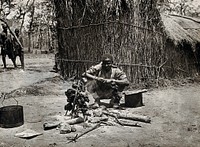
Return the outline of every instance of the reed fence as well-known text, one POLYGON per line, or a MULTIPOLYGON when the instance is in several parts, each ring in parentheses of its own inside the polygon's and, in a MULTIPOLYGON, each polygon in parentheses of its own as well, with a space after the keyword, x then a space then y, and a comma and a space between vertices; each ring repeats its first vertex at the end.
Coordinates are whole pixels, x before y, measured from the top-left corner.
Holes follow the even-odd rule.
POLYGON ((80 76, 84 71, 101 60, 101 56, 105 53, 109 53, 113 55, 115 64, 117 64, 127 75, 130 81, 134 83, 139 83, 143 81, 156 80, 165 75, 164 72, 163 65, 168 61, 165 49, 165 35, 164 35, 159 13, 156 7, 156 1, 140 0, 139 1, 131 0, 126 1, 122 0, 111 1, 107 0, 101 1, 93 0, 95 1, 85 0, 87 1, 80 0, 77 2, 70 0, 63 0, 59 1, 54 1, 56 9, 58 38, 59 52, 59 60, 62 76, 69 77, 76 75, 80 76))

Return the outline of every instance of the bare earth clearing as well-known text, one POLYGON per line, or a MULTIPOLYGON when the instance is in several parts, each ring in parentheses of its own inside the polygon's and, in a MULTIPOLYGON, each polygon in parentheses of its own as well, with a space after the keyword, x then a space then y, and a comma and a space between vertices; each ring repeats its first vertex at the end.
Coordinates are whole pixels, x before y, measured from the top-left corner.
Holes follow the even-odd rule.
MULTIPOLYGON (((69 134, 60 134, 58 130, 54 129, 46 131, 43 130, 43 123, 51 116, 55 116, 59 117, 64 115, 64 106, 66 103, 66 98, 63 92, 70 87, 70 82, 64 81, 60 79, 57 73, 50 72, 54 63, 53 55, 26 55, 25 60, 25 72, 20 69, 9 69, 4 71, 2 65, 0 68, 0 92, 11 92, 11 95, 16 97, 20 105, 22 105, 24 109, 24 116, 25 122, 23 126, 8 129, 0 128, 0 147, 39 147, 56 146, 93 147, 126 147, 130 146, 137 147, 196 147, 200 146, 200 97, 199 93, 200 85, 196 84, 187 84, 184 86, 175 88, 171 87, 151 90, 143 94, 144 102, 145 106, 136 108, 128 108, 125 110, 118 110, 124 112, 130 112, 134 114, 139 114, 151 117, 151 124, 141 123, 142 127, 107 126, 103 125, 95 130, 79 138, 76 143, 66 144, 68 136, 74 136, 78 133, 83 132, 87 129, 83 128, 83 125, 75 125, 77 131, 69 134), (44 134, 31 139, 21 139, 13 135, 23 131, 27 129, 31 129, 44 134)), ((12 98, 4 101, 4 105, 16 104, 12 98)), ((13 67, 10 61, 8 61, 8 67, 13 67)))

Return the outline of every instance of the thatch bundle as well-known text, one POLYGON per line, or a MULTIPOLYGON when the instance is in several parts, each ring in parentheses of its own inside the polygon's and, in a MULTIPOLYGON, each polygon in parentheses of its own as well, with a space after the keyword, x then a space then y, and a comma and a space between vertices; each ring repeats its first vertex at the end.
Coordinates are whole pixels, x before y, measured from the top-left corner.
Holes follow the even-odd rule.
POLYGON ((183 41, 187 42, 193 46, 193 51, 195 51, 195 44, 198 42, 200 42, 200 30, 199 32, 200 26, 200 20, 198 20, 194 18, 183 16, 173 15, 169 15, 163 14, 161 15, 162 19, 163 23, 164 23, 165 29, 167 33, 168 38, 172 40, 173 41, 175 45, 181 44, 183 41))
POLYGON ((167 37, 166 47, 166 51, 168 55, 169 59, 169 61, 166 67, 167 74, 172 77, 177 76, 181 77, 184 76, 192 76, 198 73, 200 68, 200 21, 194 18, 183 16, 162 14, 161 16, 165 29, 167 37))
POLYGON ((161 18, 156 6, 156 1, 142 0, 75 0, 54 0, 54 2, 56 9, 59 48, 60 62, 62 74, 65 77, 69 77, 76 74, 81 75, 90 66, 100 61, 102 53, 109 53, 113 54, 115 62, 125 71, 128 77, 132 82, 137 83, 144 81, 158 78, 163 75, 162 66, 167 62, 166 54, 164 50, 165 39, 163 34, 161 18))

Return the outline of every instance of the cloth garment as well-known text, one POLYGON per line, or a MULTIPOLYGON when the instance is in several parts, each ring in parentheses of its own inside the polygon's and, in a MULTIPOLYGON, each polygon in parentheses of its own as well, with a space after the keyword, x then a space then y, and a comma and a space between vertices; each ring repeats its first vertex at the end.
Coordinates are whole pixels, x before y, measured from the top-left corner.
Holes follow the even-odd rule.
MULTIPOLYGON (((125 86, 121 85, 114 85, 108 84, 93 80, 88 79, 88 81, 86 85, 87 89, 92 95, 94 99, 109 98, 113 98, 113 96, 115 96, 113 92, 114 92, 115 88, 114 90, 113 86, 118 86, 117 93, 120 97, 120 92, 123 91, 123 90, 125 86)), ((99 77, 101 77, 107 79, 123 80, 127 78, 125 73, 117 67, 113 65, 112 66, 110 71, 108 72, 102 70, 102 62, 94 66, 92 66, 88 71, 87 69, 86 73, 99 77)))

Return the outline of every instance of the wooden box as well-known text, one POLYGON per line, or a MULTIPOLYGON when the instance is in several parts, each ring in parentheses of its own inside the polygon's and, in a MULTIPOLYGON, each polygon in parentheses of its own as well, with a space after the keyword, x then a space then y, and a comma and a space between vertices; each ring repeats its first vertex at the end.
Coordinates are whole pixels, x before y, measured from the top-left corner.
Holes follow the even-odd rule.
POLYGON ((147 92, 147 90, 138 90, 136 91, 126 91, 124 92, 125 96, 125 107, 131 107, 131 108, 135 107, 139 107, 144 105, 143 102, 143 98, 142 93, 147 92))

